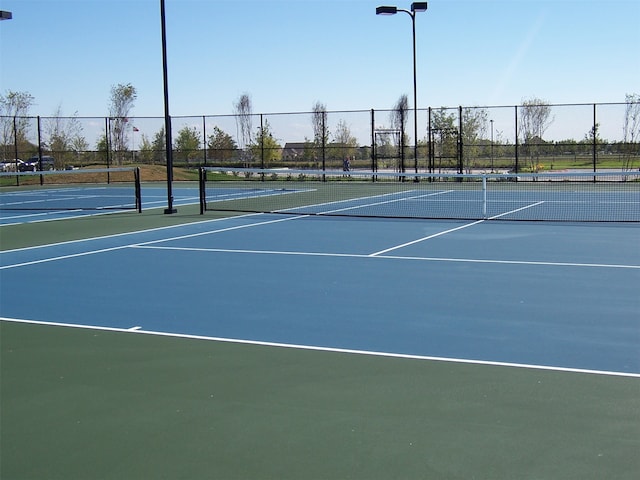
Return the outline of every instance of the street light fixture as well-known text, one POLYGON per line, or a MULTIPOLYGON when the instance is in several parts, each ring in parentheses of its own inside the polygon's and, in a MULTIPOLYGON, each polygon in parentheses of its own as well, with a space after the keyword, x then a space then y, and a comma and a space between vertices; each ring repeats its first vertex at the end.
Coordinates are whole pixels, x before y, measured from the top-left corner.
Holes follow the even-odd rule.
POLYGON ((376 15, 394 15, 398 12, 404 12, 411 16, 412 24, 413 52, 413 79, 414 101, 414 151, 415 173, 418 173, 418 141, 417 104, 417 85, 416 62, 416 43, 415 20, 415 16, 417 12, 423 12, 427 10, 428 6, 428 2, 413 2, 411 5, 410 10, 400 9, 394 6, 380 6, 376 8, 376 15))
POLYGON ((397 13, 397 7, 393 6, 380 6, 376 8, 376 14, 379 15, 393 15, 397 13))
POLYGON ((8 11, 0 11, 0 21, 3 20, 8 20, 12 19, 12 12, 8 11))

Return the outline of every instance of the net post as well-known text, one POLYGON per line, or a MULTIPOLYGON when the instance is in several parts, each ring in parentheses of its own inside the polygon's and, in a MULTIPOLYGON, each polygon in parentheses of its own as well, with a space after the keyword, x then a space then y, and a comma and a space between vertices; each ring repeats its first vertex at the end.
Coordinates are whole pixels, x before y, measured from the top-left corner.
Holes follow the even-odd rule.
POLYGON ((483 204, 482 209, 483 219, 487 219, 487 176, 486 174, 482 176, 482 184, 483 200, 483 204))
POLYGON ((199 174, 198 180, 199 184, 199 197, 200 211, 200 215, 203 215, 206 208, 206 202, 205 183, 206 173, 204 168, 200 167, 198 170, 199 174))
POLYGON ((140 174, 140 168, 136 167, 134 171, 135 187, 135 202, 138 213, 142 213, 141 187, 140 174))

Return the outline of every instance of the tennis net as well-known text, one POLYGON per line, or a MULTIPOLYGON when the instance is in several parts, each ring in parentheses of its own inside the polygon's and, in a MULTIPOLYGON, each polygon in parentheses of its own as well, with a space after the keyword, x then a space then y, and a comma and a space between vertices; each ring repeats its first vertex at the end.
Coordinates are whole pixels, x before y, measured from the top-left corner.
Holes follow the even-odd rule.
POLYGON ((303 215, 328 215, 374 217, 438 219, 606 222, 640 222, 640 172, 507 174, 485 173, 480 174, 371 172, 357 171, 318 171, 308 170, 227 168, 206 167, 200 169, 200 213, 212 210, 303 215))
POLYGON ((54 210, 135 210, 142 211, 140 175, 138 168, 111 168, 103 169, 56 170, 39 172, 0 172, 0 183, 2 187, 0 199, 0 210, 29 210, 33 211, 54 210))

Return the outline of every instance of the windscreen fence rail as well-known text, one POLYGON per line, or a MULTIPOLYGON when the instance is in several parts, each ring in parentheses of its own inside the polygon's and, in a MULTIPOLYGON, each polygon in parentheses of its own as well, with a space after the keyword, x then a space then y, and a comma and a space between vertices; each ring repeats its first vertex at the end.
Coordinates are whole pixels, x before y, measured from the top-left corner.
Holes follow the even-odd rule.
POLYGON ((58 211, 73 210, 135 210, 140 214, 142 210, 140 172, 138 167, 124 168, 61 170, 35 172, 0 172, 0 210, 58 211))
POLYGON ((640 222, 640 172, 503 174, 490 173, 476 174, 397 173, 393 172, 224 168, 202 167, 199 175, 201 215, 208 211, 223 211, 301 215, 434 219, 604 222, 640 222))

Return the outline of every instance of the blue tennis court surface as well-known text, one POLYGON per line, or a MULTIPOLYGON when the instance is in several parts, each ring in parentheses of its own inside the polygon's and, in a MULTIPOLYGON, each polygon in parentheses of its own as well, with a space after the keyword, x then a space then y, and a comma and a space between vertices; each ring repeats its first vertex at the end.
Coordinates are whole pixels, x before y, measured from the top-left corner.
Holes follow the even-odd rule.
MULTIPOLYGON (((120 186, 116 185, 106 186, 46 187, 27 190, 3 191, 0 195, 0 225, 6 225, 73 218, 92 215, 101 215, 115 213, 130 210, 135 211, 135 195, 132 186, 120 186)), ((160 208, 166 206, 167 202, 166 187, 158 186, 143 186, 141 192, 144 209, 160 208)), ((175 206, 182 206, 198 203, 198 193, 197 188, 189 187, 178 187, 173 190, 175 206)))
POLYGON ((304 347, 404 355, 462 361, 514 364, 531 367, 586 370, 621 375, 640 376, 640 301, 637 290, 640 283, 640 229, 637 224, 584 224, 472 221, 426 221, 391 219, 353 219, 256 214, 96 239, 1 252, 1 316, 6 319, 102 327, 304 347))
MULTIPOLYGON (((85 186, 73 187, 47 187, 30 190, 9 191, 0 193, 0 225, 7 225, 64 219, 93 215, 101 215, 127 211, 135 209, 135 201, 131 187, 115 186, 89 187, 85 186)), ((299 189, 282 190, 260 189, 246 190, 229 188, 216 191, 216 201, 222 201, 285 195, 299 192, 299 189)), ((144 209, 163 208, 167 205, 166 187, 161 185, 152 186, 144 185, 141 190, 141 196, 144 209)), ((174 206, 193 205, 199 203, 198 187, 178 187, 172 188, 174 206)))

